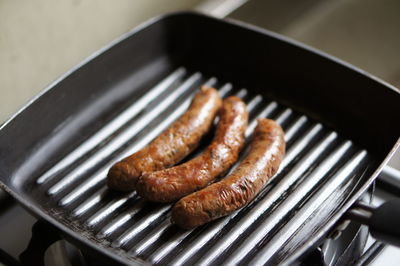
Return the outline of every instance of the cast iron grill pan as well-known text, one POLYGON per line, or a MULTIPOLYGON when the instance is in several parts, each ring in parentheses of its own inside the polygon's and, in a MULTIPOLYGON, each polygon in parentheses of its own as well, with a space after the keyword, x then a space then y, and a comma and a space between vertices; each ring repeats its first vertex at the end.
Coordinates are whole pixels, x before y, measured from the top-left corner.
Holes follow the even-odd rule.
MULTIPOLYGON (((33 200, 29 205, 22 200, 29 207, 35 206, 33 211, 55 224, 74 238, 105 253, 123 263, 148 263, 157 265, 226 264, 257 265, 282 263, 292 261, 323 238, 340 214, 356 195, 364 190, 373 179, 374 172, 382 160, 357 141, 357 135, 350 136, 334 129, 331 124, 287 104, 289 101, 273 99, 263 92, 272 89, 267 83, 262 87, 249 83, 249 87, 242 87, 243 81, 238 84, 225 78, 231 74, 211 72, 206 68, 194 69, 198 62, 178 66, 170 61, 166 64, 156 60, 161 65, 150 81, 132 94, 118 92, 123 96, 102 110, 99 122, 87 122, 85 126, 77 125, 83 133, 70 136, 74 141, 54 158, 49 156, 41 171, 33 171, 32 176, 12 184, 33 200), (142 199, 134 193, 119 193, 111 191, 105 185, 106 174, 112 164, 143 147, 186 111, 196 90, 204 84, 217 88, 223 97, 235 94, 247 103, 250 118, 246 136, 249 141, 258 117, 272 118, 281 124, 286 134, 287 152, 279 171, 252 203, 228 216, 192 230, 183 230, 170 223, 170 210, 172 205, 151 203, 142 199)), ((201 145, 188 159, 201 152, 213 136, 211 132, 203 141, 201 145)), ((67 120, 55 134, 64 134, 63 129, 67 120)), ((204 19, 210 19, 197 15, 188 15, 204 19)), ((173 54, 175 48, 167 47, 173 54)), ((247 153, 246 148, 242 153, 241 158, 247 153)), ((152 70, 157 69, 157 64, 153 64, 152 70)), ((5 188, 15 194, 13 189, 5 188)))
POLYGON ((251 263, 251 259, 259 259, 256 255, 261 255, 261 259, 266 259, 267 254, 283 255, 282 244, 289 239, 296 230, 310 230, 307 220, 325 209, 324 202, 346 200, 341 196, 338 200, 335 191, 341 189, 352 191, 355 182, 368 170, 369 159, 366 152, 324 125, 258 94, 251 94, 249 90, 236 88, 231 83, 217 84, 217 78, 206 79, 200 72, 189 73, 182 67, 172 73, 83 143, 46 173, 37 180, 37 189, 43 191, 44 196, 54 203, 52 207, 66 214, 65 220, 95 238, 128 257, 138 257, 147 262, 163 265, 169 263, 236 262, 251 263), (239 96, 246 101, 250 115, 250 121, 246 136, 250 136, 256 124, 256 117, 268 117, 274 119, 284 127, 288 145, 287 152, 279 174, 274 179, 251 205, 227 217, 192 231, 182 230, 170 223, 170 205, 149 203, 137 196, 135 192, 127 194, 114 193, 108 190, 105 184, 106 173, 112 164, 144 146, 176 119, 186 110, 194 93, 201 84, 217 87, 223 96, 234 95, 239 96), (113 128, 116 132, 110 137, 104 133, 110 124, 120 124, 124 129, 113 128), (102 148, 88 147, 89 143, 100 143, 102 148), (51 174, 55 169, 62 171, 63 175, 51 174), (85 154, 81 150, 88 150, 90 156, 80 159, 85 154), (70 166, 66 163, 80 161, 70 166), (119 119, 127 120, 124 124, 119 119))

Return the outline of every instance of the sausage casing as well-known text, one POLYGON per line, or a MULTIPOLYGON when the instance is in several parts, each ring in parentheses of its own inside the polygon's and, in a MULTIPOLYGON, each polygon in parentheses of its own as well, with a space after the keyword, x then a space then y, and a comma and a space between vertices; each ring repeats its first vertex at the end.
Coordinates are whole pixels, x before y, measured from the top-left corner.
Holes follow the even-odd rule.
POLYGON ((237 161, 240 151, 243 147, 245 142, 245 132, 248 122, 248 113, 246 109, 246 105, 239 97, 231 96, 224 100, 220 113, 220 118, 213 141, 205 150, 202 154, 191 160, 183 164, 170 168, 150 173, 144 174, 139 180, 137 184, 136 189, 139 195, 149 200, 159 202, 171 202, 206 186, 213 181, 219 176, 223 174, 237 161))
POLYGON ((189 229, 203 224, 222 216, 224 216, 249 203, 261 190, 265 184, 277 171, 285 153, 285 148, 284 133, 281 127, 273 121, 268 119, 259 119, 258 124, 254 132, 250 150, 247 156, 235 170, 228 176, 222 180, 211 185, 201 190, 191 194, 179 200, 172 209, 172 221, 181 227, 189 229))
POLYGON ((193 99, 189 108, 184 114, 167 129, 163 132, 148 145, 142 149, 112 166, 109 171, 107 178, 108 186, 113 189, 123 191, 130 191, 135 189, 137 181, 143 173, 157 171, 171 166, 177 163, 181 160, 197 147, 203 135, 209 130, 216 115, 222 104, 222 100, 217 90, 209 87, 203 86, 193 99))

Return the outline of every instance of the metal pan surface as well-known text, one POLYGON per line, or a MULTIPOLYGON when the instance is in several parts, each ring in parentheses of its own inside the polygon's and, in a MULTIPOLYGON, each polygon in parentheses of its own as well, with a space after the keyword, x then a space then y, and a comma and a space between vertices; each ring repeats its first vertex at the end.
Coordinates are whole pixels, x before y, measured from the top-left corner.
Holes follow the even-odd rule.
MULTIPOLYGON (((78 244, 123 264, 210 264, 227 263, 244 264, 253 263, 258 265, 294 262, 322 240, 342 215, 370 185, 399 145, 400 125, 400 94, 395 88, 352 66, 321 52, 271 32, 238 22, 221 20, 198 14, 185 12, 165 15, 145 23, 96 53, 52 84, 7 122, 0 129, 0 185, 35 215, 53 224, 68 238, 78 244), (105 186, 105 172, 111 164, 125 155, 141 148, 185 111, 195 90, 204 83, 214 86, 224 95, 239 95, 249 106, 251 126, 257 117, 269 117, 278 121, 286 131, 288 151, 280 171, 252 204, 227 217, 190 231, 184 231, 169 223, 169 205, 152 204, 144 201, 132 193, 120 194, 109 191, 105 186)), ((246 133, 251 136, 252 126, 246 133)))

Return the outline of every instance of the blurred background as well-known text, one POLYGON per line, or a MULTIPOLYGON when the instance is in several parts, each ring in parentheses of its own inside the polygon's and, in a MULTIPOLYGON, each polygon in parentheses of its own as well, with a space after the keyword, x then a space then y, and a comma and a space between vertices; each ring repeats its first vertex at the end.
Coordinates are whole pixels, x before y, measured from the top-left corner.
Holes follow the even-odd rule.
MULTIPOLYGON (((348 62, 378 77, 395 86, 400 88, 400 0, 208 0, 88 0, 66 0, 62 1, 44 0, 27 1, 19 0, 0 0, 0 125, 8 118, 53 81, 90 55, 116 38, 149 18, 168 12, 182 10, 194 10, 222 18, 231 18, 247 22, 279 33, 300 41, 324 51, 348 62)), ((390 261, 377 258, 374 265, 397 265, 400 259, 399 249, 391 248, 386 250, 389 254, 390 261)), ((400 170, 400 152, 397 152, 390 164, 400 170)))
POLYGON ((222 0, 203 1, 199 0, 118 0, 114 1, 102 0, 67 0, 63 1, 41 0, 30 1, 16 0, 0 0, 0 123, 3 122, 46 86, 92 53, 124 33, 151 17, 171 11, 193 9, 221 17, 228 17, 248 22, 280 33, 301 41, 345 60, 371 73, 400 88, 400 1, 396 0, 222 0))
MULTIPOLYGON (((0 0, 0 124, 7 119, 35 95, 53 81, 94 52, 147 19, 168 12, 182 10, 194 10, 219 17, 226 17, 241 20, 283 34, 334 55, 382 79, 395 86, 400 88, 400 1, 396 0, 221 0, 118 0, 114 1, 102 0, 66 0, 62 1, 42 0, 29 1, 17 0, 0 0)), ((390 163, 400 169, 400 156, 398 152, 390 163)))

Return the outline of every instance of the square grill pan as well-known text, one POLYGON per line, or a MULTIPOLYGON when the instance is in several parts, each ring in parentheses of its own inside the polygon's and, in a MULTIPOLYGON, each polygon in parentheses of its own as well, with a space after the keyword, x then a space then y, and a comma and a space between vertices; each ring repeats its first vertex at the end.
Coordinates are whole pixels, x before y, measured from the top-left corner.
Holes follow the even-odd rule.
MULTIPOLYGON (((123 264, 169 264, 173 265, 240 264, 271 265, 294 262, 320 243, 344 213, 370 185, 399 144, 400 122, 400 95, 393 87, 347 64, 320 52, 271 32, 233 21, 224 21, 193 13, 174 13, 154 19, 133 30, 94 55, 52 84, 3 126, 0 131, 0 185, 35 215, 53 224, 69 239, 83 248, 96 252, 123 264), (113 163, 143 147, 175 120, 187 109, 194 93, 203 84, 215 86, 223 96, 236 95, 246 100, 250 114, 250 124, 245 136, 251 136, 257 117, 269 117, 280 123, 286 132, 287 152, 279 171, 252 203, 230 215, 193 230, 181 230, 169 222, 171 205, 149 203, 132 193, 117 193, 108 190, 105 185, 106 172, 113 163)), ((199 153, 212 138, 210 134, 192 156, 199 153)))

